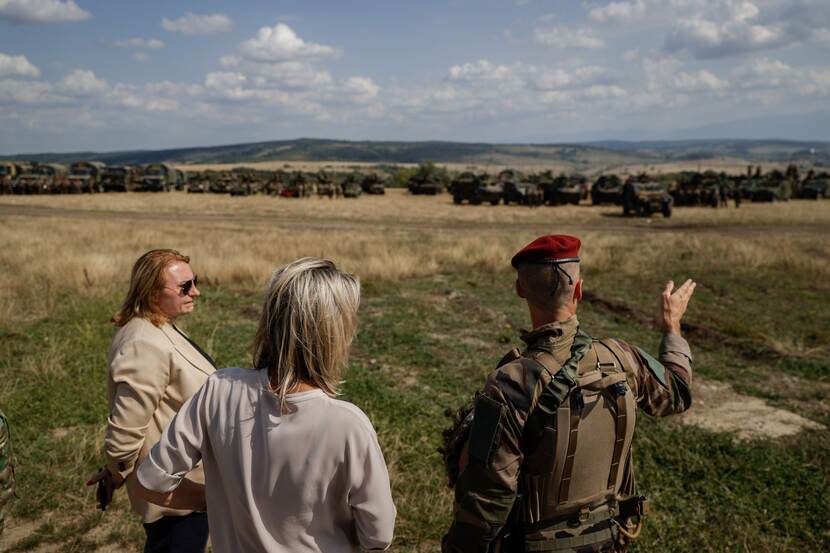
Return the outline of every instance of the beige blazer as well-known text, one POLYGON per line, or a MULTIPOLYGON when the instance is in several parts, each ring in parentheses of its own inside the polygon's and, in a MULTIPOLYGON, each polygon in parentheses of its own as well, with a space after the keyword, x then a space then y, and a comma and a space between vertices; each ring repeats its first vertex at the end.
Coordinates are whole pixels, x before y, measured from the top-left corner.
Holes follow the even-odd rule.
MULTIPOLYGON (((158 328, 146 319, 134 318, 117 331, 108 353, 108 390, 109 414, 105 440, 105 451, 109 470, 125 479, 132 508, 146 523, 153 522, 166 515, 183 515, 189 512, 164 508, 147 502, 135 496, 133 489, 135 478, 134 471, 158 440, 167 424, 184 403, 204 384, 216 368, 168 323, 158 328)), ((188 474, 187 478, 204 483, 203 468, 199 466, 188 474)))

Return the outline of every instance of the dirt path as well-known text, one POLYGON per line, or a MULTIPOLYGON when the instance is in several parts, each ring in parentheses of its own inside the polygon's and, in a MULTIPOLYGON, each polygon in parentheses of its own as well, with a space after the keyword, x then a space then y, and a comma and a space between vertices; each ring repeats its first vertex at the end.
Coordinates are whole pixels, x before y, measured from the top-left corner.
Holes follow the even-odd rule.
MULTIPOLYGON (((269 225, 311 230, 331 230, 372 229, 469 231, 518 230, 545 232, 550 229, 550 222, 524 222, 513 219, 504 222, 482 221, 458 221, 443 219, 408 218, 380 213, 372 218, 344 215, 292 215, 251 213, 239 214, 192 211, 173 212, 102 209, 89 209, 0 203, 0 217, 18 216, 32 218, 55 218, 118 221, 182 222, 214 224, 229 223, 244 226, 269 225)), ((604 231, 616 233, 639 233, 648 232, 685 233, 689 232, 752 236, 763 234, 813 234, 825 230, 824 225, 812 224, 791 225, 784 229, 773 225, 723 224, 708 224, 702 223, 666 225, 652 224, 650 219, 628 219, 610 215, 603 220, 586 223, 558 222, 558 226, 565 231, 604 231)))

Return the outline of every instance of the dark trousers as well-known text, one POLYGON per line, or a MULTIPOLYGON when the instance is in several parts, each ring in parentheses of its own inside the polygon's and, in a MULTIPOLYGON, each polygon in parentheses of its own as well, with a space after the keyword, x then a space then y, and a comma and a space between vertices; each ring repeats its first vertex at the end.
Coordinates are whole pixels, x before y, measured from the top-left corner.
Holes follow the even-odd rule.
POLYGON ((147 538, 144 549, 144 553, 204 553, 208 537, 208 519, 206 513, 199 512, 181 516, 165 516, 155 522, 144 525, 147 538))

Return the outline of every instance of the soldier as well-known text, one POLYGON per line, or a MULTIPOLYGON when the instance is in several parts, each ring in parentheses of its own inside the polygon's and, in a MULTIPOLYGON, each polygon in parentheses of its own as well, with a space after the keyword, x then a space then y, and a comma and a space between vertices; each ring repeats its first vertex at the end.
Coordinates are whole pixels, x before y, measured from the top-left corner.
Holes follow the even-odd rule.
POLYGON ((3 533, 7 507, 11 500, 14 494, 14 460, 12 448, 10 431, 7 420, 4 414, 0 410, 0 534, 3 533))
POLYGON ((534 330, 521 338, 526 342, 525 352, 512 351, 488 377, 483 391, 477 395, 472 411, 447 435, 449 439, 448 464, 451 482, 456 474, 453 522, 441 545, 445 553, 500 551, 554 551, 565 552, 625 551, 628 542, 639 534, 648 503, 637 494, 634 482, 631 448, 637 407, 653 417, 683 412, 691 405, 691 355, 688 344, 680 335, 680 322, 696 284, 689 279, 676 290, 670 281, 663 292, 661 314, 663 335, 658 361, 638 347, 613 339, 593 340, 580 325, 576 315, 583 284, 579 269, 579 238, 562 235, 545 235, 533 241, 513 257, 512 264, 518 271, 516 293, 527 302, 534 330))

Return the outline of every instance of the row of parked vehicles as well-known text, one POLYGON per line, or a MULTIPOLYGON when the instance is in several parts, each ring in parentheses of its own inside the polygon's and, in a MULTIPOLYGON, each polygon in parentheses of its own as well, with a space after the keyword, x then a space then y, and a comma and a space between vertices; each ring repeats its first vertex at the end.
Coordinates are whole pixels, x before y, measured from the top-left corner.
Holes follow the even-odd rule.
POLYGON ((0 161, 0 194, 57 194, 144 191, 167 191, 173 189, 181 189, 188 179, 185 172, 165 163, 154 163, 142 166, 108 166, 98 161, 79 161, 68 166, 56 163, 22 162, 10 162, 0 161))
POLYGON ((262 193, 287 197, 304 197, 315 196, 356 198, 362 194, 385 194, 385 179, 377 174, 346 173, 334 175, 322 170, 315 173, 255 170, 242 167, 227 171, 184 171, 166 163, 153 163, 141 166, 108 166, 98 161, 81 161, 68 166, 56 163, 0 162, 0 194, 53 194, 119 192, 166 192, 172 190, 184 190, 190 193, 211 193, 241 195, 262 193))
POLYGON ((589 200, 594 205, 613 204, 622 206, 624 215, 648 215, 658 212, 669 218, 674 206, 725 206, 731 199, 738 207, 743 200, 757 202, 787 201, 791 198, 818 199, 826 197, 830 187, 830 174, 811 170, 802 179, 797 166, 791 164, 785 171, 775 170, 763 173, 759 167, 749 166, 745 175, 732 175, 716 171, 690 172, 653 176, 647 174, 631 175, 624 179, 617 175, 601 175, 591 184, 584 175, 555 175, 550 171, 526 175, 511 169, 504 170, 494 176, 470 171, 462 172, 451 178, 423 165, 409 180, 409 190, 414 194, 438 194, 447 189, 452 195, 454 204, 488 204, 558 205, 569 204, 576 205, 589 200))

